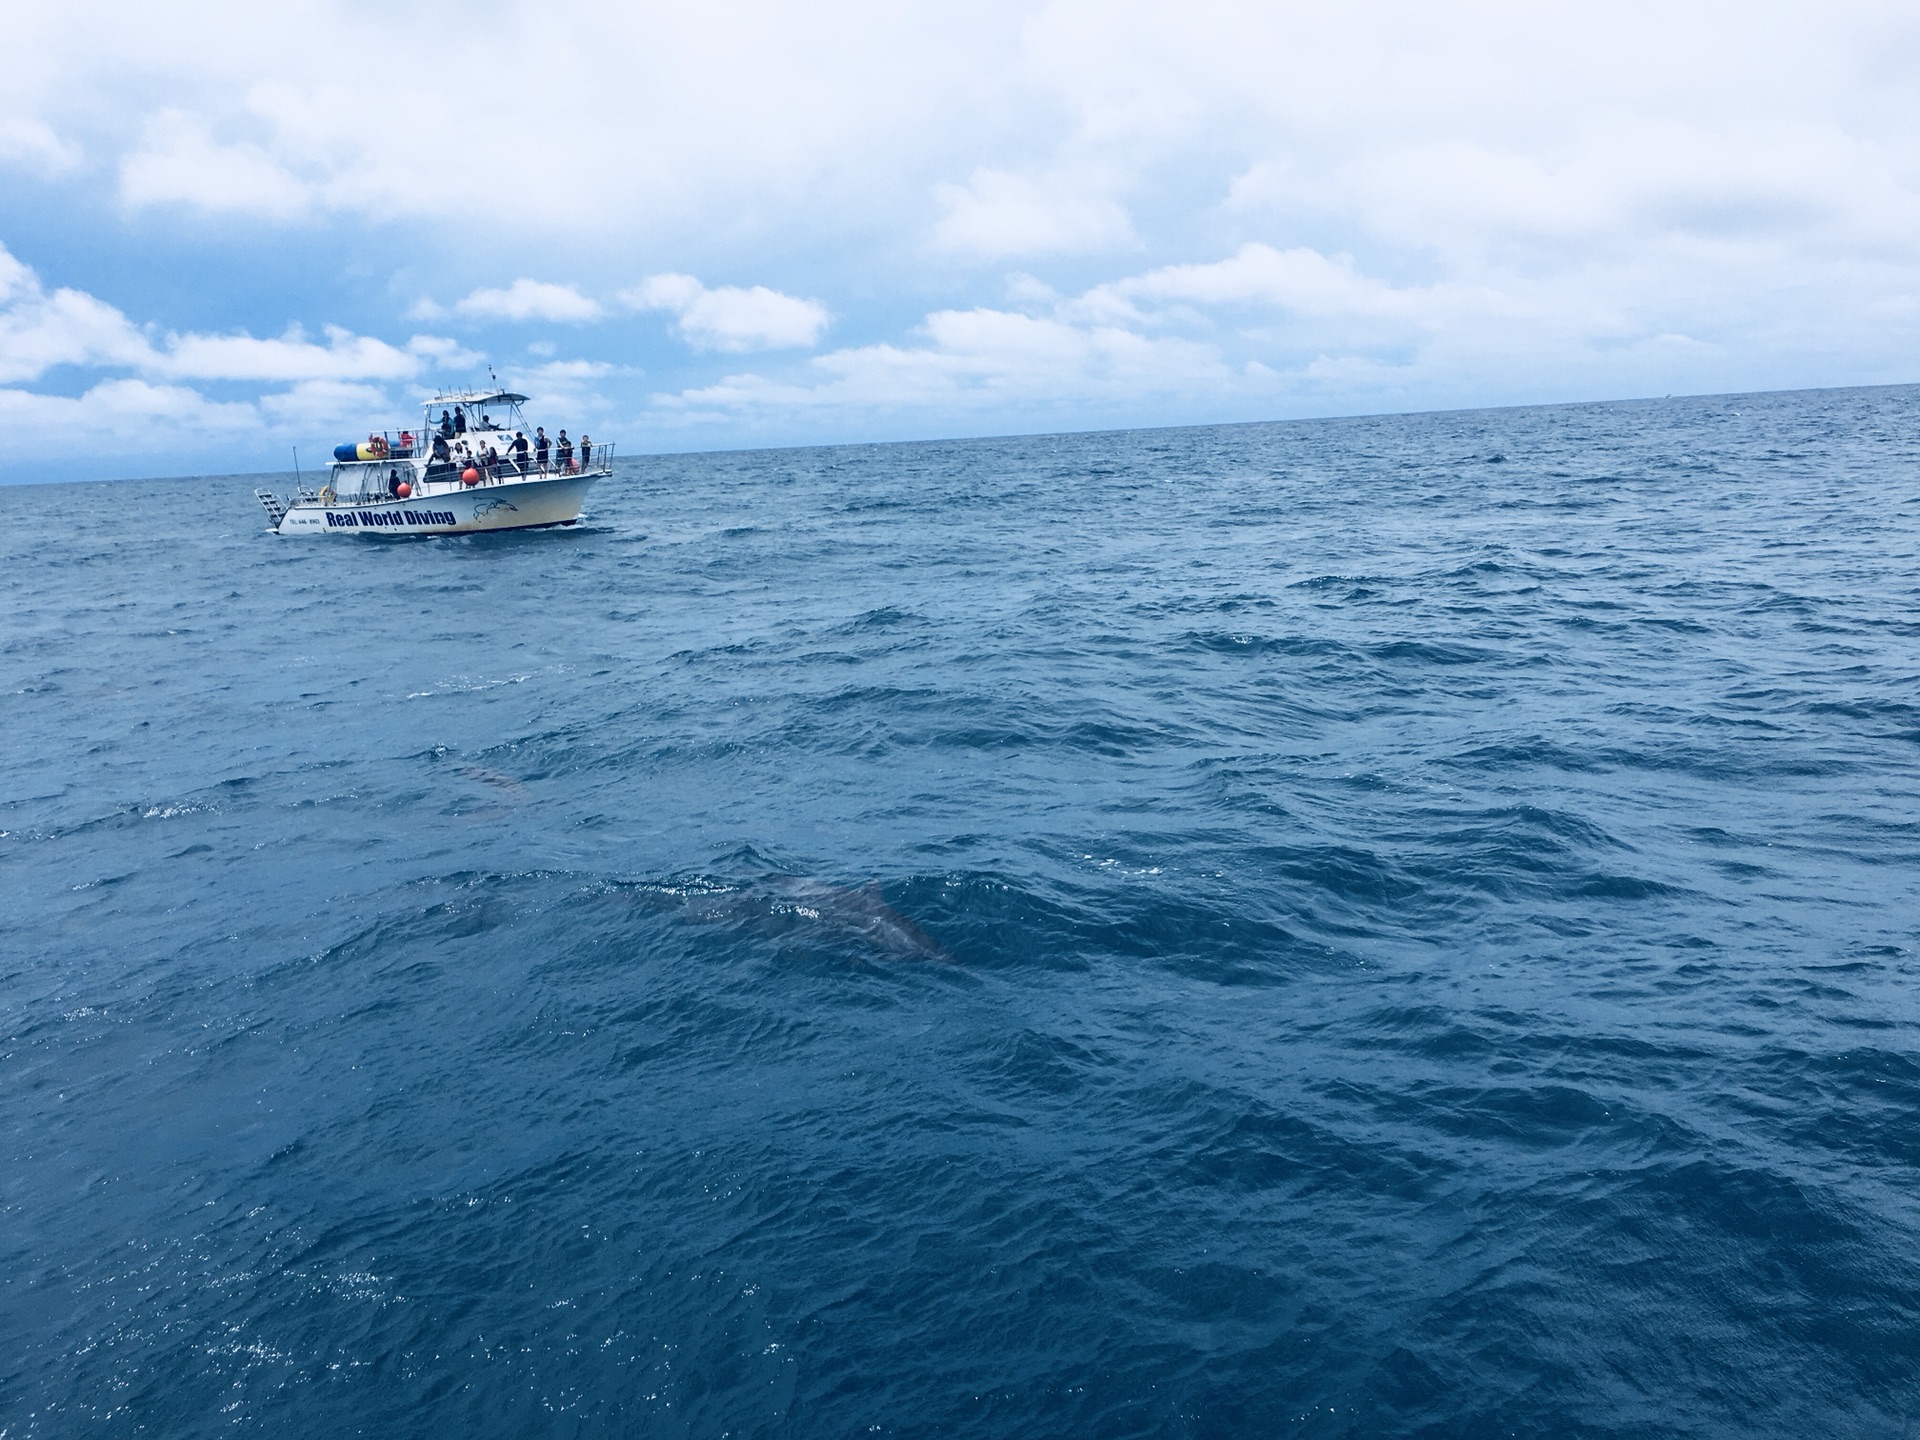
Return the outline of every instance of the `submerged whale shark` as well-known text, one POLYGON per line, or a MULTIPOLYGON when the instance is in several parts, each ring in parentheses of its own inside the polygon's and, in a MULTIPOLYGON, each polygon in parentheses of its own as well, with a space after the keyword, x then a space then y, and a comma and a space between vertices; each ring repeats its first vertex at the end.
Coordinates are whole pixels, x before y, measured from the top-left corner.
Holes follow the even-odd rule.
POLYGON ((476 764, 460 766, 459 773, 466 778, 492 787, 517 801, 532 799, 531 794, 521 782, 509 776, 476 764))
POLYGON ((783 935, 815 930, 824 938, 850 941, 879 958, 954 963, 951 954, 918 924, 887 901, 877 880, 848 887, 808 876, 775 873, 740 882, 701 881, 690 884, 637 886, 637 892, 655 908, 678 911, 689 920, 783 935))
POLYGON ((887 902, 877 881, 849 888, 807 877, 778 875, 767 878, 766 886, 779 906, 784 906, 797 916, 854 932, 875 950, 894 958, 951 962, 951 955, 910 918, 887 902))

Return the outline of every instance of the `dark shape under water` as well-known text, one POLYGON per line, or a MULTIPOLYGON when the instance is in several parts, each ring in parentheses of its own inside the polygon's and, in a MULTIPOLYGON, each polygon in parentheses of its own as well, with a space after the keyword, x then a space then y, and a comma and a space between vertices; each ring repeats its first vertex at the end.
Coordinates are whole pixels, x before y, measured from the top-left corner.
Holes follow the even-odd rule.
POLYGON ((1900 390, 650 460, 604 487, 576 530, 407 546, 287 545, 259 533, 248 479, 10 489, 0 572, 0 1436, 537 1436, 1406 1436, 1902 1436, 1920 1395, 1920 706, 1915 697, 1915 391, 1900 390))
POLYGON ((696 923, 718 925, 761 939, 809 937, 824 945, 839 948, 858 958, 952 962, 953 956, 917 923, 889 902, 879 881, 846 886, 812 877, 773 873, 733 882, 702 878, 660 885, 635 886, 631 892, 645 897, 648 906, 696 923))

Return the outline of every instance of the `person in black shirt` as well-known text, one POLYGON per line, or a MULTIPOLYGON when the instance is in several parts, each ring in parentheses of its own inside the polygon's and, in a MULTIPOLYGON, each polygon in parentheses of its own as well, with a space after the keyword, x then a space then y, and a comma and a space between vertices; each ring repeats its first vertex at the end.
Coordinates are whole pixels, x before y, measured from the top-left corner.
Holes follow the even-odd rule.
POLYGON ((558 434, 556 452, 558 468, 564 472, 571 472, 573 468, 573 444, 563 428, 558 434))
POLYGON ((549 463, 550 453, 550 442, 544 431, 543 427, 537 427, 534 445, 536 463, 540 471, 544 473, 549 463))
POLYGON ((512 454, 513 461, 519 473, 523 475, 527 472, 529 444, 526 438, 522 432, 516 432, 515 437, 509 448, 512 454))
POLYGON ((467 430, 467 421, 462 406, 456 405, 454 409, 454 429, 456 434, 464 434, 467 430))
POLYGON ((592 448, 590 437, 582 435, 580 445, 580 463, 583 470, 590 467, 592 448))

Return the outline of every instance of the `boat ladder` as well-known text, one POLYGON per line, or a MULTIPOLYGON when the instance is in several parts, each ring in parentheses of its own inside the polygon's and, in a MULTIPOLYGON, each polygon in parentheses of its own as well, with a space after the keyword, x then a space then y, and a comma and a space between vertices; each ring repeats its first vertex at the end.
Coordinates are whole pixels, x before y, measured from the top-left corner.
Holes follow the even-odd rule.
POLYGON ((255 494, 270 518, 273 528, 277 529, 285 516, 287 508, 284 502, 272 492, 265 489, 256 489, 255 494))

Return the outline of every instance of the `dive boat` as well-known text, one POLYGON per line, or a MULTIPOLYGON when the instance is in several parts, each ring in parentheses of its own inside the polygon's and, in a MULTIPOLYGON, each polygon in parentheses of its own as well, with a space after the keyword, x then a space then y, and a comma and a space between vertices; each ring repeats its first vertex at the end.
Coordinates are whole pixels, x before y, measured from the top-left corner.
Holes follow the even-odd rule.
POLYGON ((255 491, 276 535, 427 535, 456 534, 565 526, 577 523, 589 486, 611 474, 612 447, 583 439, 577 448, 561 434, 550 444, 522 415, 527 396, 496 388, 436 394, 424 404, 425 422, 421 429, 379 433, 335 448, 329 479, 320 489, 302 488, 287 499, 262 488, 255 491))

